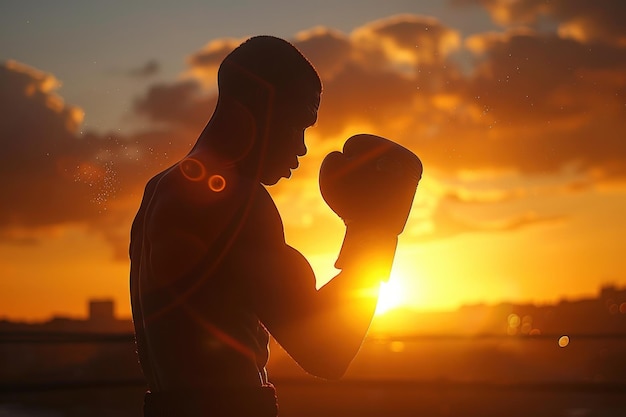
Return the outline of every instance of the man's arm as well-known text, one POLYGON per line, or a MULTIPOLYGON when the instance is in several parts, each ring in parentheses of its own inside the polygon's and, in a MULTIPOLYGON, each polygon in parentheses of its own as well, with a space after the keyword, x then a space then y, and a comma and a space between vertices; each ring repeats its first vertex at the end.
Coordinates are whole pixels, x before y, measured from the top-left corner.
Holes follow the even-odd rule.
MULTIPOLYGON (((315 284, 315 278, 309 265, 301 254, 291 247, 285 246, 280 256, 282 260, 265 262, 262 267, 256 262, 255 273, 265 275, 253 288, 254 307, 259 318, 277 341, 303 369, 317 376, 330 379, 336 379, 341 377, 358 351, 367 332, 376 307, 380 279, 371 277, 363 267, 343 270, 323 287, 317 290, 315 284)), ((256 257, 263 257, 264 253, 259 253, 256 257)), ((278 258, 276 253, 269 255, 278 258)))
POLYGON ((261 279, 263 285, 258 310, 261 318, 278 341, 305 369, 314 374, 330 378, 337 378, 343 375, 359 348, 368 330, 377 304, 380 282, 389 279, 398 237, 404 228, 422 170, 421 162, 413 153, 389 140, 373 135, 355 135, 346 142, 342 152, 333 152, 325 158, 320 171, 320 187, 322 195, 331 208, 343 219, 347 227, 341 252, 335 266, 342 271, 320 290, 315 292, 315 279, 310 267, 302 255, 285 244, 278 213, 263 216, 268 219, 274 218, 275 229, 281 231, 281 238, 274 238, 274 244, 256 245, 263 250, 257 256, 257 263, 265 267, 261 279))
POLYGON ((236 249, 236 258, 240 260, 237 273, 249 280, 248 298, 260 320, 291 357, 306 371, 317 376, 329 379, 336 379, 341 377, 358 351, 367 332, 376 307, 380 282, 389 276, 392 259, 380 257, 380 253, 386 253, 378 242, 363 246, 356 259, 344 266, 343 270, 329 282, 318 290, 313 270, 303 255, 285 243, 280 217, 269 196, 260 197, 250 212, 255 216, 249 218, 250 232, 246 231, 236 249))
MULTIPOLYGON (((298 306, 291 306, 294 311, 298 310, 301 317, 300 324, 293 322, 284 324, 276 329, 269 329, 277 333, 275 337, 304 369, 318 376, 330 379, 338 379, 343 375, 360 348, 369 328, 375 311, 379 293, 380 282, 389 276, 390 268, 376 263, 373 259, 365 255, 353 265, 342 270, 324 286, 311 295, 311 299, 298 306)), ((295 258, 302 255, 292 253, 294 263, 298 262, 295 258)))

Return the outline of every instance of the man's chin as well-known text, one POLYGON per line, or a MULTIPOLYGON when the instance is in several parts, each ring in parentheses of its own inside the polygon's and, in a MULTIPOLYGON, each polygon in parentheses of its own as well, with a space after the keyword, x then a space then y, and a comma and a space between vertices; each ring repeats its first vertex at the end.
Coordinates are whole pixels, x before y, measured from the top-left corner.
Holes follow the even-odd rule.
POLYGON ((291 171, 289 174, 285 176, 285 175, 271 177, 262 179, 261 183, 266 186, 271 186, 275 185, 283 178, 289 179, 291 175, 291 171))
POLYGON ((263 177, 262 177, 260 182, 264 185, 271 186, 277 184, 282 178, 289 179, 292 174, 292 168, 288 168, 282 173, 275 172, 273 173, 268 173, 263 177))

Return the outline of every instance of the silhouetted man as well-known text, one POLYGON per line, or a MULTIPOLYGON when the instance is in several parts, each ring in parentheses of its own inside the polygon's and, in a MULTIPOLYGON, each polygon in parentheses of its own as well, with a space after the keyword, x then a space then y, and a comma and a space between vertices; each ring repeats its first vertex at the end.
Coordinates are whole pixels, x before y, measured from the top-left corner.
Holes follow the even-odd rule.
POLYGON ((317 291, 314 273, 305 258, 285 242, 281 218, 265 187, 289 177, 306 151, 303 132, 316 122, 322 84, 312 65, 291 44, 278 38, 263 36, 249 39, 225 58, 218 72, 219 97, 216 109, 192 150, 183 160, 149 180, 131 232, 131 297, 139 359, 149 387, 144 406, 145 416, 276 416, 277 409, 273 386, 268 382, 265 369, 268 358, 268 331, 304 370, 323 378, 340 378, 356 354, 369 327, 377 301, 379 283, 389 275, 399 233, 403 230, 421 171, 419 160, 406 149, 377 136, 363 135, 349 139, 343 153, 335 152, 327 157, 320 172, 321 192, 333 210, 343 217, 348 227, 338 266, 342 272, 317 291))

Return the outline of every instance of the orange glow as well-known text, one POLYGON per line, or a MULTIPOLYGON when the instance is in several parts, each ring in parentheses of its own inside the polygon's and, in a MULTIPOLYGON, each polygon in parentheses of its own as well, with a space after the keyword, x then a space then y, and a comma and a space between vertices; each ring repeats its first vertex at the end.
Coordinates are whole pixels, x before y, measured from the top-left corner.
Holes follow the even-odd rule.
POLYGON ((208 180, 208 184, 210 189, 215 192, 220 192, 224 190, 226 186, 226 181, 224 177, 218 174, 213 174, 208 180))
POLYGON ((405 291, 399 279, 392 275, 389 281, 381 283, 380 293, 375 314, 379 315, 383 314, 392 309, 397 308, 404 304, 404 295, 405 291))
POLYGON ((199 181, 203 179, 206 175, 206 170, 204 166, 201 162, 194 158, 187 158, 181 162, 179 166, 182 173, 188 180, 193 181, 199 181))
MULTIPOLYGON (((626 205, 626 172, 622 148, 625 71, 605 54, 611 49, 577 44, 603 35, 575 20, 558 22, 558 34, 519 28, 469 34, 459 56, 447 57, 463 39, 455 29, 431 20, 406 16, 362 25, 349 34, 321 26, 295 36, 321 73, 324 89, 318 124, 305 134, 308 151, 291 178, 268 188, 280 213, 286 241, 309 260, 320 288, 338 272, 333 267, 346 227, 319 195, 318 173, 321 162, 328 152, 341 149, 347 137, 360 133, 380 134, 408 147, 423 158, 425 169, 408 222, 399 240, 392 276, 381 288, 376 314, 390 318, 398 307, 419 310, 454 310, 463 305, 495 305, 503 302, 544 304, 594 297, 602 284, 626 285, 622 250, 626 205), (556 65, 542 72, 541 58, 549 55, 556 65)), ((218 58, 240 43, 241 39, 215 39, 191 55, 188 71, 207 89, 196 93, 176 80, 159 95, 137 92, 143 103, 131 110, 140 128, 105 136, 92 117, 82 136, 68 127, 82 122, 82 110, 64 103, 57 92, 61 84, 53 75, 10 60, 3 67, 15 78, 15 98, 24 102, 12 123, 23 127, 24 141, 15 139, 8 149, 18 149, 6 179, 10 192, 2 207, 4 227, 0 232, 0 317, 36 319, 56 314, 83 315, 86 301, 93 297, 114 297, 122 315, 130 315, 127 284, 129 230, 149 175, 183 157, 208 113, 214 92, 218 58), (44 114, 61 127, 59 134, 44 131, 48 119, 35 119, 44 114), (190 116, 177 113, 180 108, 199 109, 190 116), (154 123, 144 125, 140 117, 154 118, 154 123), (181 103, 170 101, 182 90, 181 103)), ((238 178, 231 164, 205 151, 200 159, 188 156, 177 165, 183 177, 208 200, 224 198, 236 188, 238 178)), ((497 319, 503 331, 518 335, 552 334, 538 317, 508 316, 509 310, 497 319)), ((511 10, 498 1, 489 10, 497 21, 509 22, 511 10)), ((612 320, 626 314, 626 302, 617 300, 606 306, 612 320)))

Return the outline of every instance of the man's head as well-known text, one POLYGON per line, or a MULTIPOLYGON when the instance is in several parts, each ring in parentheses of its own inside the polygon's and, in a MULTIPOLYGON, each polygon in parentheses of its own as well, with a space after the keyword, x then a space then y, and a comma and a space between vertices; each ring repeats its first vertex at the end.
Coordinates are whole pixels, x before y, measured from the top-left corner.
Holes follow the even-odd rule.
MULTIPOLYGON (((268 185, 275 184, 281 177, 290 177, 290 170, 298 166, 297 158, 307 152, 304 143, 304 130, 316 122, 322 85, 319 77, 310 62, 291 44, 284 40, 269 36, 258 36, 249 39, 234 50, 223 60, 218 72, 219 103, 234 102, 247 113, 254 124, 254 143, 248 149, 246 145, 246 157, 242 160, 247 164, 252 164, 261 182, 268 185)), ((227 140, 238 140, 241 138, 227 138, 227 140)))

